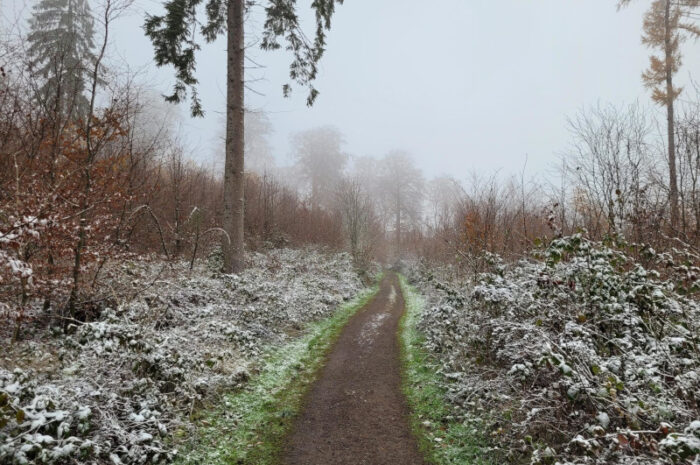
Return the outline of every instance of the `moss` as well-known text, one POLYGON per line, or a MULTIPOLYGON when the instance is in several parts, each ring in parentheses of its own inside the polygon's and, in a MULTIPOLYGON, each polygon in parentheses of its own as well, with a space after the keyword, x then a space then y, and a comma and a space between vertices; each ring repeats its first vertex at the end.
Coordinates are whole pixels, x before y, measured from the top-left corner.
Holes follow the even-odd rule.
POLYGON ((437 369, 437 363, 423 347, 424 340, 417 328, 420 316, 424 306, 423 299, 407 282, 404 276, 399 276, 401 288, 406 304, 406 309, 399 326, 403 371, 403 389, 411 411, 411 427, 418 440, 420 447, 429 462, 436 465, 495 464, 495 459, 489 456, 488 439, 479 428, 474 426, 479 424, 478 420, 468 423, 456 420, 452 415, 452 408, 446 401, 445 381, 437 369))
POLYGON ((332 317, 310 325, 304 336, 270 352, 264 359, 260 373, 253 377, 242 391, 224 395, 217 407, 200 412, 199 424, 195 436, 185 444, 175 463, 210 465, 224 464, 265 465, 277 463, 284 441, 292 426, 295 418, 301 409, 304 395, 316 377, 325 360, 327 354, 348 321, 358 310, 362 309, 378 290, 378 284, 370 290, 363 293, 337 311, 332 317))

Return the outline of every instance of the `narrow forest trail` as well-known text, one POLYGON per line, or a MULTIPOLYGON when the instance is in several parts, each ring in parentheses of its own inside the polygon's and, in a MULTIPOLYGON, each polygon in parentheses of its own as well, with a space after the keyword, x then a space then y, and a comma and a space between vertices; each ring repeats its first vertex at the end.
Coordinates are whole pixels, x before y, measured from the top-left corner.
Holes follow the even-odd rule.
POLYGON ((397 276, 391 272, 382 280, 378 294, 350 320, 337 341, 318 379, 307 394, 303 408, 285 445, 282 463, 288 465, 421 465, 425 463, 410 429, 408 409, 401 388, 401 367, 399 343, 397 338, 398 324, 404 310, 404 302, 397 276))

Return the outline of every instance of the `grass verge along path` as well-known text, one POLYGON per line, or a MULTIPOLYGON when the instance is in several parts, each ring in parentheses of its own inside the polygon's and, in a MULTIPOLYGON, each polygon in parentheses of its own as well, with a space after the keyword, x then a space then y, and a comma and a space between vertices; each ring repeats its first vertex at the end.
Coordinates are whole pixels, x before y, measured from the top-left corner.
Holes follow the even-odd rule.
POLYGON ((443 375, 439 373, 437 363, 423 346, 423 338, 417 327, 424 305, 423 299, 413 287, 408 284, 404 276, 399 276, 401 288, 406 304, 406 308, 399 327, 403 372, 403 389, 411 411, 411 425, 427 461, 436 465, 459 465, 474 464, 485 465, 493 463, 488 457, 488 439, 471 425, 455 419, 453 410, 446 400, 446 389, 443 375))
POLYGON ((277 463, 280 447, 300 408, 304 393, 313 381, 328 351, 349 319, 378 292, 378 284, 371 289, 364 292, 340 308, 333 316, 310 325, 305 335, 273 351, 265 358, 260 372, 241 391, 224 395, 216 408, 203 413, 195 437, 183 448, 176 463, 181 464, 221 465, 226 464, 255 465, 271 465, 277 463))

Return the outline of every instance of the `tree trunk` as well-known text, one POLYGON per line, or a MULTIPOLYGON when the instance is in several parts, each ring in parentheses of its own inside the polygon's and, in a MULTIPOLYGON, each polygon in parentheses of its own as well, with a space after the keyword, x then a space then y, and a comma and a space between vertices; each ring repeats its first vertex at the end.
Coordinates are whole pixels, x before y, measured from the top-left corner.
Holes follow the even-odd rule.
POLYGON ((401 258, 401 199, 400 194, 397 195, 396 204, 395 229, 396 229, 396 244, 397 260, 401 258))
POLYGON ((667 113, 668 158, 670 179, 669 184, 669 198, 671 218, 671 227, 677 230, 678 224, 679 211, 678 202, 678 192, 676 166, 676 160, 674 120, 674 107, 675 93, 673 85, 673 51, 670 20, 671 0, 667 0, 665 7, 665 53, 667 113))
POLYGON ((224 207, 223 224, 228 237, 224 239, 224 271, 228 273, 240 272, 244 267, 244 0, 229 0, 227 15, 227 87, 226 130, 226 151, 224 181, 224 207))
POLYGON ((80 205, 81 210, 79 217, 78 240, 74 248, 74 262, 72 272, 72 279, 73 281, 67 307, 69 317, 74 318, 76 314, 76 307, 80 283, 83 254, 87 239, 87 233, 86 229, 87 223, 87 217, 90 205, 88 199, 91 187, 91 178, 89 164, 84 168, 84 175, 85 183, 83 193, 83 198, 80 205))
POLYGON ((180 188, 179 182, 176 182, 174 190, 175 210, 175 249, 174 253, 175 257, 179 257, 181 252, 182 245, 181 230, 181 202, 179 190, 180 188))

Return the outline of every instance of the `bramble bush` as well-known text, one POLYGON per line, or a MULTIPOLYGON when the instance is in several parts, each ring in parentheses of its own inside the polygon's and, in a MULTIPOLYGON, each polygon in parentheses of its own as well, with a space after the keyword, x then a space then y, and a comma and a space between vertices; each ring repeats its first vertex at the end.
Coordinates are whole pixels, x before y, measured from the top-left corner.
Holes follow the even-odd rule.
POLYGON ((431 303, 420 323, 428 348, 439 358, 452 402, 467 420, 475 415, 489 420, 490 435, 512 461, 539 463, 654 463, 659 461, 690 462, 700 451, 697 422, 700 417, 700 307, 694 298, 696 268, 692 262, 679 262, 669 254, 658 255, 646 249, 648 260, 664 265, 664 275, 633 260, 624 248, 588 240, 580 234, 557 239, 535 252, 533 257, 507 267, 497 256, 489 255, 490 270, 480 275, 471 288, 452 285, 425 268, 413 274, 431 303))

